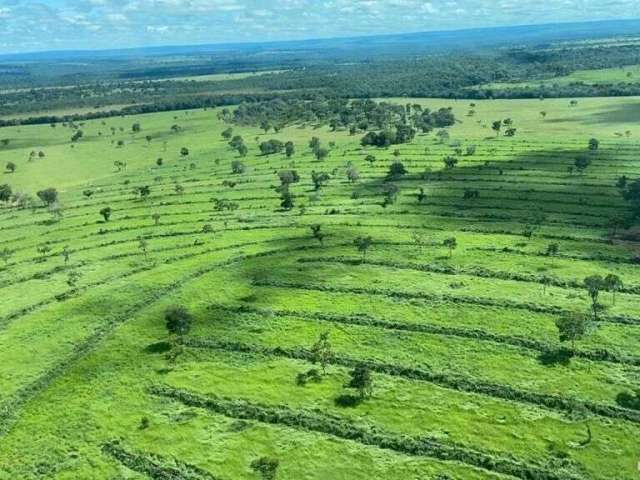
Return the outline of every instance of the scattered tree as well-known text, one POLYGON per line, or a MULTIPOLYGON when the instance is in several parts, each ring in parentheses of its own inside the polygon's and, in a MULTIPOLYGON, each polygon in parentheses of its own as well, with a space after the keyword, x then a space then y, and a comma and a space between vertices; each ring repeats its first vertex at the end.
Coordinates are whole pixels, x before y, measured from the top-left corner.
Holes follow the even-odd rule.
POLYGON ((366 254, 373 242, 372 236, 359 236, 354 240, 354 244, 359 252, 361 252, 363 257, 362 260, 366 262, 366 254))
POLYGON ((449 259, 450 257, 451 259, 453 250, 457 248, 457 239, 454 237, 450 237, 443 240, 443 246, 445 246, 449 251, 449 259))
POLYGON ((110 218, 112 213, 112 209, 109 207, 105 207, 101 209, 99 213, 103 217, 105 222, 108 222, 110 218))

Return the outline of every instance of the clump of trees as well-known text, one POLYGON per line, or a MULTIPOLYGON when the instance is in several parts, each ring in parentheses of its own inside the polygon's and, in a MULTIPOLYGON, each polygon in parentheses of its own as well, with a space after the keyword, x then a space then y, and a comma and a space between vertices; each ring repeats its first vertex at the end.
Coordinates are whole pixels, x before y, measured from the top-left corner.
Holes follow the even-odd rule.
POLYGON ((284 150, 284 143, 276 139, 272 139, 263 142, 259 145, 259 149, 262 155, 268 155, 280 153, 284 150))

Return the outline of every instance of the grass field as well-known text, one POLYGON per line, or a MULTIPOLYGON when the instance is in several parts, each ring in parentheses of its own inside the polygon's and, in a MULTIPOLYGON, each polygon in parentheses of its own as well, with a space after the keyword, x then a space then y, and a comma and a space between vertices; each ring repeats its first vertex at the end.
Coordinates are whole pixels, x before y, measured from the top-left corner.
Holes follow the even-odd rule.
POLYGON ((576 83, 583 83, 588 85, 630 83, 636 83, 640 82, 640 65, 632 65, 623 67, 583 70, 578 70, 568 75, 541 80, 510 83, 494 83, 482 86, 485 88, 497 88, 495 89, 508 88, 527 87, 531 88, 541 86, 568 85, 576 83))
POLYGON ((640 458, 640 412, 617 401, 640 386, 640 274, 632 259, 640 253, 637 244, 620 239, 607 241, 607 220, 627 208, 614 184, 619 176, 640 177, 640 98, 589 99, 570 107, 567 100, 476 101, 475 116, 468 117, 469 101, 415 100, 430 107, 453 106, 458 120, 444 145, 431 133, 397 148, 407 170, 396 204, 381 208, 381 184, 394 157, 393 150, 362 149, 357 135, 297 124, 276 134, 235 126, 249 147, 245 174, 232 174, 231 163, 236 157, 220 134, 226 127, 215 110, 171 112, 84 122, 84 138, 72 145, 67 126, 26 126, 1 129, 0 165, 15 161, 17 171, 0 175, 0 182, 30 194, 47 187, 58 188, 63 216, 59 219, 42 206, 24 210, 0 208, 1 246, 12 252, 0 271, 0 479, 261 479, 250 463, 261 457, 277 457, 279 480, 318 479, 635 479, 640 458), (590 297, 580 283, 588 274, 619 274, 626 288, 615 296, 600 294, 607 309, 592 332, 577 343, 575 356, 565 363, 546 354, 560 346, 555 321, 562 312, 588 309, 590 297), (367 362, 374 378, 373 395, 356 406, 340 406, 349 372, 357 362, 367 362), (312 368, 309 350, 323 332, 328 332, 334 355, 322 382, 297 386, 296 376, 312 368), (171 344, 163 314, 171 304, 185 305, 194 316, 194 327, 180 344, 171 344), (292 186, 296 208, 285 212, 279 206, 277 171, 295 167, 302 180, 292 186), (295 156, 258 156, 258 143, 271 138, 295 142, 295 156), (601 143, 592 163, 582 175, 566 171, 593 136, 601 143), (478 147, 451 170, 444 170, 442 160, 457 142, 478 147), (307 145, 312 135, 335 144, 325 162, 316 161, 307 145), (509 117, 518 131, 514 138, 496 137, 490 123, 509 117), (312 170, 330 172, 331 180, 317 193, 311 182, 312 170), (352 242, 365 234, 374 239, 364 261, 352 242), (538 212, 545 218, 530 239, 521 232, 538 212), (236 202, 237 210, 215 210, 215 198, 236 202), (345 171, 350 164, 361 172, 357 184, 348 183, 345 171), (322 244, 312 237, 310 227, 318 223, 326 236, 322 244), (147 185, 151 193, 145 201, 137 198, 132 189, 147 185), (451 255, 441 243, 452 236, 458 241, 451 255), (106 223, 98 212, 107 205, 114 212, 106 223), (479 191, 479 198, 463 199, 465 188, 479 191), (557 255, 544 255, 550 242, 559 244, 557 255), (419 187, 425 188, 427 202, 417 202, 419 187), (127 169, 118 172, 113 161, 126 161, 127 169), (69 285, 70 271, 80 275, 75 285, 69 285), (377 156, 374 164, 363 161, 367 153, 377 156), (146 255, 140 247, 140 236, 148 243, 146 255), (31 150, 46 154, 30 160, 31 150), (136 121, 143 131, 130 133, 136 121))

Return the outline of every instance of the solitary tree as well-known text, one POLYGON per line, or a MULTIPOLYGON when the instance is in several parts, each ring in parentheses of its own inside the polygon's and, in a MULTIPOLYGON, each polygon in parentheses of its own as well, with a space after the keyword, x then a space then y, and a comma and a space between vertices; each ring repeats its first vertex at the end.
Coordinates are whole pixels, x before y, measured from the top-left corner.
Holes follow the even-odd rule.
POLYGON ((348 387, 356 389, 361 400, 372 395, 373 391, 373 381, 370 369, 365 365, 359 363, 350 373, 350 380, 347 385, 348 387))
POLYGON ((159 225, 160 217, 161 217, 159 213, 155 212, 157 213, 152 214, 151 217, 154 221, 154 223, 157 227, 159 225))
POLYGON ((138 239, 138 247, 141 252, 144 256, 146 261, 148 257, 148 242, 143 236, 139 236, 138 239))
POLYGON ((446 169, 452 169, 457 165, 458 161, 459 160, 455 157, 451 156, 445 156, 447 157, 443 158, 443 162, 445 166, 446 169))
POLYGON ((109 207, 105 207, 101 209, 99 213, 103 217, 105 222, 108 222, 112 213, 112 209, 109 207))
POLYGON ((276 480, 277 470, 279 465, 279 461, 277 458, 267 457, 262 457, 252 461, 250 465, 252 469, 256 472, 261 476, 262 480, 276 480))
POLYGON ((76 286, 78 282, 82 275, 80 272, 73 270, 68 273, 67 280, 67 284, 72 288, 76 286))
POLYGON ((594 320, 597 320, 598 309, 599 309, 598 299, 600 291, 605 287, 604 279, 599 275, 593 275, 585 278, 583 282, 585 288, 586 288, 592 303, 591 309, 592 308, 594 320))
POLYGON ((8 184, 2 184, 4 185, 0 185, 0 201, 3 202, 7 202, 11 199, 12 195, 12 189, 10 185, 8 184))
POLYGON ((313 153, 318 161, 323 161, 328 155, 329 154, 329 150, 325 148, 321 147, 315 149, 313 153))
POLYGON ((551 243, 547 245, 546 255, 553 258, 554 256, 558 254, 559 250, 559 246, 558 243, 551 243))
POLYGON ((450 238, 446 238, 443 242, 443 246, 444 246, 449 249, 449 259, 450 257, 451 259, 453 250, 457 248, 457 241, 455 237, 448 237, 450 238))
POLYGON ((292 141, 287 141, 285 144, 285 154, 287 158, 291 158, 294 155, 295 151, 295 146, 292 141))
POLYGON ((70 257, 70 253, 71 253, 68 245, 65 245, 63 248, 61 253, 64 259, 64 262, 66 265, 69 261, 70 257))
POLYGON ((502 121, 501 120, 497 120, 492 123, 492 127, 491 128, 496 132, 496 136, 499 136, 501 129, 502 125, 502 121))
POLYGON ((350 183, 354 183, 358 181, 359 177, 359 173, 357 169, 355 167, 351 166, 347 169, 346 175, 347 173, 347 178, 350 183))
POLYGON ((593 152, 597 151, 599 148, 599 141, 595 138, 591 138, 589 141, 588 146, 589 150, 593 152))
POLYGON ((312 232, 312 236, 319 241, 322 246, 323 243, 323 239, 325 238, 325 234, 321 231, 321 225, 317 224, 313 224, 315 225, 310 225, 310 228, 312 232))
POLYGON ((591 163, 591 159, 586 155, 582 154, 583 155, 578 155, 575 159, 574 163, 575 167, 578 171, 578 172, 583 173, 590 164, 591 163))
POLYGON ((556 325, 559 335, 559 340, 562 342, 570 341, 572 351, 575 351, 575 341, 584 337, 588 330, 588 321, 586 315, 576 312, 572 312, 556 319, 556 325))
POLYGON ((5 265, 6 266, 14 252, 14 251, 8 248, 9 247, 4 247, 0 252, 0 257, 3 261, 5 265))
POLYGON ((14 162, 10 161, 6 164, 6 168, 5 166, 7 172, 11 173, 15 172, 16 168, 16 164, 14 162))
POLYGON ((330 362, 333 355, 332 350, 331 344, 329 340, 329 332, 324 332, 320 334, 318 340, 314 344, 311 349, 313 356, 313 364, 317 363, 320 364, 323 374, 326 374, 326 369, 330 362))
POLYGON ((613 274, 608 274, 603 280, 605 289, 612 293, 612 304, 615 305, 615 296, 616 292, 622 289, 624 285, 621 279, 617 275, 613 274))
POLYGON ((58 197, 58 191, 54 188, 51 187, 37 192, 37 196, 48 206, 56 202, 58 197))
POLYGON ((367 251, 373 243, 373 240, 371 236, 359 236, 353 241, 358 251, 362 253, 364 262, 366 259, 366 255, 367 251))
POLYGON ((36 247, 37 252, 40 254, 40 261, 46 261, 46 257, 49 252, 51 251, 51 246, 46 243, 42 244, 41 244, 36 247))
POLYGON ((165 322, 167 330, 170 334, 181 336, 187 334, 190 330, 193 322, 192 316, 184 306, 176 305, 172 305, 165 310, 165 322))
POLYGON ((317 191, 329 181, 330 177, 326 172, 320 172, 312 171, 312 181, 314 185, 314 189, 317 191))

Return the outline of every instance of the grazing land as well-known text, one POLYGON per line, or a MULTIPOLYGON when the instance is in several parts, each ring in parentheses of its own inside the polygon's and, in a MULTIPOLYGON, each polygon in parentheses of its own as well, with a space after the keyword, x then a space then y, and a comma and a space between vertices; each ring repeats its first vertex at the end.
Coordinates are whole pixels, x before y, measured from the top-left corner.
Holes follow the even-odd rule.
POLYGON ((117 479, 171 478, 236 480, 265 478, 277 464, 277 479, 597 479, 635 479, 640 452, 640 316, 637 230, 615 219, 630 212, 617 182, 640 178, 640 97, 525 100, 386 99, 416 109, 452 107, 456 123, 384 149, 361 145, 362 134, 312 121, 290 123, 276 131, 234 121, 221 108, 175 111, 65 123, 0 128, 0 165, 15 164, 0 177, 17 195, 0 210, 0 478, 117 479), (589 329, 561 342, 557 323, 574 315, 588 316, 589 329), (293 143, 293 153, 260 154, 260 145, 272 139, 293 143), (617 275, 619 286, 598 286, 595 302, 587 277, 617 275), (246 151, 229 147, 231 136, 241 135, 246 151), (167 332, 167 320, 188 320, 167 332), (41 193, 50 187, 58 191, 55 201, 41 193))

